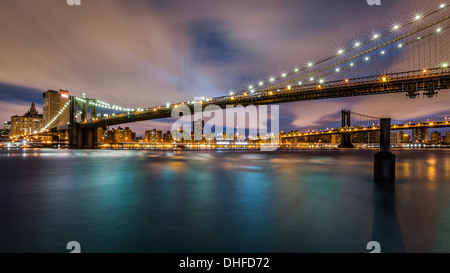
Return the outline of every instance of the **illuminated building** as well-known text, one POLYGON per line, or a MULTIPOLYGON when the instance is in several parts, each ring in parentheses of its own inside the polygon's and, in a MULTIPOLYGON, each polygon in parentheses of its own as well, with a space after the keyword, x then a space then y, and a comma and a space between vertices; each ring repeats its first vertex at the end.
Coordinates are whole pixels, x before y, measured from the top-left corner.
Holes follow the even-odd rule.
POLYGON ((38 114, 38 112, 35 107, 35 103, 33 102, 30 109, 27 113, 22 116, 15 116, 11 117, 11 123, 10 136, 18 136, 36 133, 42 128, 42 121, 43 117, 42 114, 38 114))
POLYGON ((439 132, 435 131, 430 134, 430 143, 435 144, 440 144, 442 141, 442 134, 439 132))
POLYGON ((412 131, 412 139, 413 143, 427 143, 428 141, 428 128, 414 128, 412 131))
POLYGON ((146 130, 145 133, 145 142, 160 142, 162 139, 162 131, 154 129, 152 130, 146 130))
POLYGON ((168 130, 166 134, 164 134, 164 141, 171 141, 173 140, 172 135, 173 134, 169 131, 168 130))
POLYGON ((450 132, 446 132, 444 139, 444 143, 449 144, 450 144, 450 132))
POLYGON ((9 140, 10 129, 11 127, 11 122, 5 122, 3 125, 3 129, 0 129, 0 142, 5 142, 9 140))

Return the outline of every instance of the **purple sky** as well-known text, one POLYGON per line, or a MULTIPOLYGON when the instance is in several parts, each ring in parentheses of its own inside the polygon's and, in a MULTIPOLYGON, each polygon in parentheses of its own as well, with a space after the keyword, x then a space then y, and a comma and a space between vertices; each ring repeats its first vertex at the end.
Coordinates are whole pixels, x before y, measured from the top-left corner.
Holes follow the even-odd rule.
MULTIPOLYGON (((6 121, 12 115, 25 113, 33 99, 41 107, 43 91, 65 89, 78 96, 82 94, 114 104, 138 108, 144 108, 174 102, 193 100, 194 96, 212 97, 227 94, 229 90, 242 90, 250 83, 303 65, 309 60, 315 60, 333 55, 338 47, 360 38, 367 37, 372 31, 381 29, 397 21, 405 21, 415 12, 437 8, 441 2, 417 0, 382 0, 382 6, 368 6, 365 0, 242 0, 238 1, 187 0, 82 0, 82 6, 68 6, 65 0, 1 0, 0 5, 0 93, 0 119, 6 121)), ((420 119, 438 115, 449 114, 450 92, 442 89, 438 98, 409 100, 403 94, 385 95, 281 104, 281 131, 313 126, 320 120, 345 108, 372 116, 388 116, 394 118, 420 119)), ((167 120, 141 122, 129 125, 140 134, 146 129, 158 128, 167 130, 172 123, 167 120)), ((448 49, 443 56, 449 58, 448 49)))

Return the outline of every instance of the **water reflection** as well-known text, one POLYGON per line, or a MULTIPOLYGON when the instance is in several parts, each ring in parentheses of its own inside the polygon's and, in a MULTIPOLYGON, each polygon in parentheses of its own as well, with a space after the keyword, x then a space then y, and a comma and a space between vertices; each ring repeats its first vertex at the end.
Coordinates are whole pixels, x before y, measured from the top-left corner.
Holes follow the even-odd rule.
POLYGON ((397 214, 395 192, 395 184, 389 183, 374 183, 374 209, 375 207, 372 235, 372 241, 378 241, 381 245, 381 252, 386 253, 401 253, 406 251, 401 228, 397 214))
POLYGON ((0 225, 0 252, 65 252, 67 241, 78 240, 85 252, 368 252, 365 245, 374 239, 381 243, 383 252, 450 252, 450 212, 450 152, 445 150, 419 151, 393 151, 397 156, 397 182, 394 189, 373 183, 373 150, 276 152, 268 153, 229 151, 214 152, 164 151, 92 151, 44 150, 0 150, 0 204, 2 219, 0 225))

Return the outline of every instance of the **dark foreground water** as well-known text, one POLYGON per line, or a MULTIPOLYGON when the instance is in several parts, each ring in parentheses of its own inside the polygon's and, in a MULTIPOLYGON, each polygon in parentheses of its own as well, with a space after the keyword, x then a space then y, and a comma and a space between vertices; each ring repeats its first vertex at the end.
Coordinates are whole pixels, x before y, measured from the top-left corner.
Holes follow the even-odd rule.
POLYGON ((68 252, 65 247, 69 241, 79 241, 82 252, 369 252, 366 248, 367 242, 375 240, 381 243, 381 252, 450 252, 450 150, 397 151, 397 182, 395 189, 378 186, 372 182, 374 150, 271 152, 212 151, 208 152, 125 151, 23 150, 0 150, 0 252, 68 252))

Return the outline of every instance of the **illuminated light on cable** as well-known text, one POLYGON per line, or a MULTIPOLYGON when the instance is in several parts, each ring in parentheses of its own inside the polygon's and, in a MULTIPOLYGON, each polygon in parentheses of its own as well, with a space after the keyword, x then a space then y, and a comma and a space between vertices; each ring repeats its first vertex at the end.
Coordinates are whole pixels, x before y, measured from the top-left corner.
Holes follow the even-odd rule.
POLYGON ((378 34, 374 34, 372 38, 373 40, 378 39, 380 35, 378 34))
POLYGON ((397 30, 401 27, 398 25, 394 25, 393 28, 393 30, 397 30))
POLYGON ((419 14, 415 16, 414 19, 415 20, 420 20, 422 17, 423 16, 419 14))
POLYGON ((251 85, 247 88, 249 89, 253 89, 253 86, 251 85))
POLYGON ((340 55, 344 53, 344 50, 340 49, 341 50, 338 50, 337 54, 340 55))
POLYGON ((399 44, 398 47, 398 48, 402 48, 403 46, 403 44, 399 44))
POLYGON ((259 83, 260 87, 261 86, 264 84, 261 80, 259 83))
POLYGON ((360 42, 356 42, 355 45, 355 47, 358 47, 362 44, 360 42))
POLYGON ((382 81, 385 82, 387 81, 387 78, 386 77, 382 77, 382 81))
POLYGON ((312 77, 311 76, 310 81, 314 81, 314 78, 312 77))
POLYGON ((232 95, 231 100, 234 100, 234 97, 232 95))
POLYGON ((443 3, 441 4, 440 4, 439 8, 442 9, 446 7, 446 5, 447 4, 443 3))
POLYGON ((440 27, 436 29, 436 32, 439 33, 442 31, 442 27, 441 29, 440 27))
POLYGON ((369 59, 369 57, 365 57, 365 61, 368 61, 369 59))
POLYGON ((340 68, 336 68, 335 71, 338 72, 340 71, 340 68))
POLYGON ((350 66, 353 67, 354 65, 354 63, 350 63, 350 66))
POLYGON ((271 95, 273 95, 273 92, 271 91, 268 93, 271 95))
POLYGON ((254 90, 249 91, 252 93, 253 93, 256 91, 254 90))
POLYGON ((230 90, 229 95, 233 95, 235 93, 231 91, 230 90))
POLYGON ((298 84, 298 85, 302 85, 302 84, 301 80, 298 84))
POLYGON ((325 80, 321 79, 320 78, 319 83, 323 84, 321 83, 324 83, 324 81, 325 80))
POLYGON ((287 86, 287 89, 290 90, 291 90, 291 86, 287 86))
POLYGON ((442 66, 443 68, 447 68, 448 67, 448 63, 443 63, 442 66))
POLYGON ((307 65, 308 67, 312 67, 313 65, 312 61, 311 63, 310 61, 307 65))
POLYGON ((420 40, 421 39, 420 35, 418 38, 417 36, 417 40, 420 40))
POLYGON ((275 80, 272 76, 272 78, 270 78, 270 82, 273 82, 275 80))
POLYGON ((427 69, 425 69, 424 68, 423 73, 426 73, 427 71, 427 69))
POLYGON ((385 53, 385 51, 382 51, 381 54, 384 55, 385 53))
POLYGON ((284 73, 280 76, 282 77, 286 77, 286 73, 284 73))
POLYGON ((294 71, 295 72, 299 72, 299 68, 295 68, 294 71))

